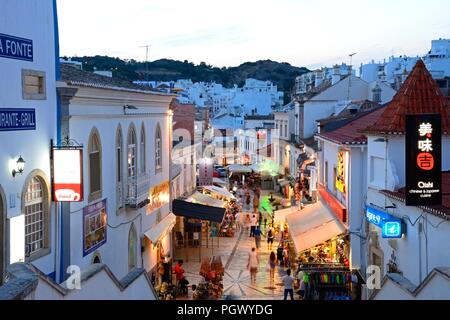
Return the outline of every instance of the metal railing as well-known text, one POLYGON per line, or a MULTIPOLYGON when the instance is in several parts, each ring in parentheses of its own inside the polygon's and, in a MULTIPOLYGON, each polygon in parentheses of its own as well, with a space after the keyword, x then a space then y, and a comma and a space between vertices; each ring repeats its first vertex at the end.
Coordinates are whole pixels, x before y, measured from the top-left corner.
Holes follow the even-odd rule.
POLYGON ((125 202, 126 205, 132 207, 137 207, 148 199, 149 195, 150 180, 148 174, 141 174, 137 176, 127 177, 127 190, 125 202))

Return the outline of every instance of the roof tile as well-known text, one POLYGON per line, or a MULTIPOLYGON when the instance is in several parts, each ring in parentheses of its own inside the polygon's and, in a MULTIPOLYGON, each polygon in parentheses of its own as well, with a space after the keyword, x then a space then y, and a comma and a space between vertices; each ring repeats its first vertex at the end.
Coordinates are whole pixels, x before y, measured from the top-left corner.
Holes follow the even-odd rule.
POLYGON ((442 130, 443 134, 450 134, 450 119, 447 108, 448 100, 443 95, 438 86, 425 66, 423 61, 419 60, 398 93, 394 97, 378 120, 374 124, 367 127, 364 131, 371 133, 396 134, 403 134, 405 131, 405 114, 418 114, 441 113, 442 117, 442 130))

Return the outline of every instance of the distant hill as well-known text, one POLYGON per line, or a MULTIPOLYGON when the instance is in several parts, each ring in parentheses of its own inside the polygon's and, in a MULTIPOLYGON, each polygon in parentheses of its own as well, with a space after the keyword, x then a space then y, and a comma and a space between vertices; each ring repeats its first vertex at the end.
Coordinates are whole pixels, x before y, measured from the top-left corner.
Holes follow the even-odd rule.
MULTIPOLYGON (((222 84, 226 87, 231 87, 234 83, 241 87, 244 83, 246 78, 252 78, 260 80, 267 80, 271 81, 278 86, 279 90, 285 92, 285 100, 289 102, 290 92, 294 84, 295 77, 310 71, 303 67, 297 67, 293 66, 288 63, 281 63, 269 60, 264 60, 253 62, 247 62, 236 67, 222 68, 214 67, 203 62, 197 65, 186 60, 184 62, 175 60, 162 59, 148 63, 148 80, 155 80, 166 81, 182 79, 191 79, 195 82, 204 81, 214 81, 222 84)), ((113 76, 129 81, 142 80, 147 79, 147 67, 145 62, 139 62, 135 60, 123 60, 106 56, 96 56, 86 57, 72 57, 72 60, 83 62, 83 69, 87 71, 102 70, 109 70, 113 72, 113 76)))

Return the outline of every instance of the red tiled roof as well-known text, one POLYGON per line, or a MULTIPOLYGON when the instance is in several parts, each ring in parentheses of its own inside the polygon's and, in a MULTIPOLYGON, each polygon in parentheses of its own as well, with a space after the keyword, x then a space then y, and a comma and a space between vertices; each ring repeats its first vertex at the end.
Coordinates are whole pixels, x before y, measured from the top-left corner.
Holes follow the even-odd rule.
MULTIPOLYGON (((426 210, 433 214, 439 216, 444 217, 450 220, 450 171, 442 172, 442 194, 443 192, 442 201, 442 206, 419 207, 426 210)), ((405 200, 405 188, 404 187, 396 191, 392 192, 392 191, 383 190, 380 192, 386 195, 397 199, 403 201, 405 200)))
POLYGON ((360 132, 364 129, 369 125, 375 123, 386 109, 386 107, 382 107, 371 112, 361 117, 354 120, 340 128, 333 131, 321 133, 318 136, 336 143, 350 145, 358 145, 367 144, 367 138, 365 134, 360 132))
POLYGON ((419 60, 398 93, 394 97, 378 120, 372 125, 367 127, 364 131, 372 133, 395 134, 403 134, 405 131, 405 114, 417 114, 438 113, 442 113, 442 134, 450 134, 450 120, 446 107, 448 103, 436 83, 427 69, 423 61, 419 60))

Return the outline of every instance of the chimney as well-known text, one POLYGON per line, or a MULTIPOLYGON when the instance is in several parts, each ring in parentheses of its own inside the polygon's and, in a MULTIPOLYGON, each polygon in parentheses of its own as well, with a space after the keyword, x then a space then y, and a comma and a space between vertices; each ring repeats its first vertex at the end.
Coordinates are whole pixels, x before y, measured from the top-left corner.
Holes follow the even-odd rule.
POLYGON ((340 69, 339 65, 335 65, 333 68, 332 83, 332 85, 334 85, 341 80, 340 69))

